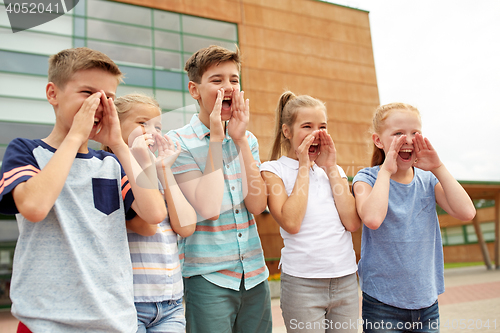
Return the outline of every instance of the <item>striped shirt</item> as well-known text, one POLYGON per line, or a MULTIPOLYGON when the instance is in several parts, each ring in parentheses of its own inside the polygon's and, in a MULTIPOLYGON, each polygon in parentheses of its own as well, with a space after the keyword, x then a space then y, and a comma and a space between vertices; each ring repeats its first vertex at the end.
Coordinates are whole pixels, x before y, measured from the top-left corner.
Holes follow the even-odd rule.
MULTIPOLYGON (((242 278, 244 278, 244 285, 247 290, 266 280, 269 274, 266 266, 259 236, 253 215, 247 211, 242 190, 242 175, 240 161, 237 148, 230 136, 226 135, 222 145, 224 179, 225 183, 223 200, 219 219, 214 221, 204 220, 199 215, 196 229, 193 235, 179 241, 179 248, 183 277, 201 275, 210 282, 221 287, 235 290, 239 290, 242 278)), ((172 168, 174 175, 192 171, 204 172, 209 146, 209 129, 194 115, 189 124, 179 129, 171 131, 167 134, 175 141, 180 142, 182 151, 172 168)), ((254 158, 260 166, 257 138, 247 130, 246 134, 254 158)))
POLYGON ((165 220, 158 224, 156 234, 152 236, 147 237, 128 231, 128 237, 133 269, 134 289, 134 302, 160 302, 168 300, 175 300, 180 299, 183 295, 183 285, 177 245, 177 234, 171 229, 168 216, 165 220))

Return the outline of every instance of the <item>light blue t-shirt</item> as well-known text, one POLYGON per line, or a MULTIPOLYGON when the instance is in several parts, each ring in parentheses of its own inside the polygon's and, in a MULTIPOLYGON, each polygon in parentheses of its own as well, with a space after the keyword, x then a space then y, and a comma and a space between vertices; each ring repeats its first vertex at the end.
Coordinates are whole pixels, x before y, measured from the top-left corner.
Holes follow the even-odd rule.
MULTIPOLYGON (((361 287, 362 291, 382 302, 395 307, 407 309, 419 309, 431 306, 437 301, 438 295, 444 292, 444 284, 443 251, 439 223, 435 207, 436 203, 434 188, 439 181, 432 173, 414 167, 414 177, 410 184, 399 183, 391 179, 390 184, 388 209, 386 218, 378 229, 372 230, 363 225, 361 256, 358 266, 361 287)), ((374 186, 380 167, 376 166, 360 170, 354 178, 353 183, 361 181, 374 186)))

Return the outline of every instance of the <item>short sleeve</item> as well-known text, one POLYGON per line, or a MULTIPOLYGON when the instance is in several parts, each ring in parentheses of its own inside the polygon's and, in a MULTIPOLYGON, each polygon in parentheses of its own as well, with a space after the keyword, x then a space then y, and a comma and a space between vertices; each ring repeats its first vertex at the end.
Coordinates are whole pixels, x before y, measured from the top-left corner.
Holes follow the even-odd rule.
POLYGON ((1 174, 0 185, 0 213, 7 214, 18 214, 11 192, 18 184, 26 181, 40 172, 40 168, 33 154, 33 150, 36 148, 37 144, 30 140, 14 139, 8 146, 5 152, 0 173, 1 174))
POLYGON ((341 177, 342 178, 348 178, 343 169, 338 164, 337 166, 338 170, 341 177))
POLYGON ((259 148, 258 141, 254 134, 248 131, 247 130, 247 135, 250 148, 254 159, 257 163, 257 166, 261 167, 260 166, 261 164, 259 152, 259 148))
POLYGON ((264 171, 270 172, 276 175, 280 178, 282 179, 282 174, 279 162, 277 161, 268 161, 261 164, 260 169, 261 172, 264 171))
POLYGON ((361 181, 366 183, 372 187, 373 187, 377 178, 378 172, 378 166, 376 167, 365 168, 359 171, 358 172, 355 176, 352 183, 354 185, 356 182, 361 181))

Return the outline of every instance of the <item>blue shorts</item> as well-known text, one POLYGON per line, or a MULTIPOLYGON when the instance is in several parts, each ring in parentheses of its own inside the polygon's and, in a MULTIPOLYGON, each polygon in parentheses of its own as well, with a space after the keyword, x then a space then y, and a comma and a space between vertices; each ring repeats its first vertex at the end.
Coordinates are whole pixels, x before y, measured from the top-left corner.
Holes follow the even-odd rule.
POLYGON ((177 300, 169 300, 161 302, 137 302, 135 303, 138 319, 138 326, 137 333, 152 333, 175 332, 184 333, 186 321, 185 320, 182 298, 177 300))
POLYGON ((429 307, 415 310, 394 307, 381 302, 363 292, 362 311, 363 327, 365 333, 381 333, 388 332, 392 333, 403 332, 423 332, 430 333, 439 332, 439 309, 437 301, 429 307))

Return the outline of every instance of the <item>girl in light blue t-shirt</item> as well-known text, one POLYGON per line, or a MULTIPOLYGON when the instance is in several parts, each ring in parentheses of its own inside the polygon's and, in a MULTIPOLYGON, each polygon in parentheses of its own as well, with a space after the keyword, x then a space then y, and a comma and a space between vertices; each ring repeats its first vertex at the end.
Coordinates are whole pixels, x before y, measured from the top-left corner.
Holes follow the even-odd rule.
POLYGON ((443 255, 439 223, 435 208, 436 202, 452 216, 464 221, 470 221, 475 215, 475 207, 466 192, 447 170, 427 138, 422 137, 420 112, 415 108, 402 102, 378 106, 373 121, 374 132, 372 138, 374 145, 371 167, 362 170, 354 177, 353 186, 357 209, 363 223, 361 255, 359 266, 360 283, 363 294, 362 312, 364 332, 404 332, 439 332, 439 322, 438 295, 444 292, 443 255))

